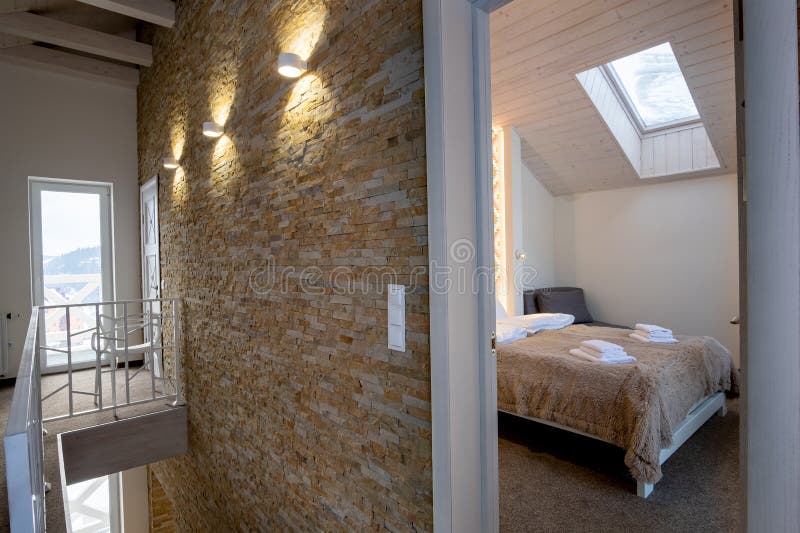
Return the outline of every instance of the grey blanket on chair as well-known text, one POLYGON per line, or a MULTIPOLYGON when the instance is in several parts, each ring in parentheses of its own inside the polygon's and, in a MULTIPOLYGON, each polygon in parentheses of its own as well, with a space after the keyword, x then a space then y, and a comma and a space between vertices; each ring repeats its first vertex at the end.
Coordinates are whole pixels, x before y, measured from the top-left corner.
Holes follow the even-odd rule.
POLYGON ((733 366, 730 353, 714 338, 676 336, 680 342, 673 344, 644 343, 627 337, 631 330, 575 325, 559 330, 541 331, 528 338, 497 348, 498 409, 520 415, 554 422, 597 437, 626 449, 625 462, 635 480, 655 484, 661 477, 660 450, 671 445, 674 428, 686 417, 694 404, 719 390, 738 395, 738 372, 733 366), (569 349, 578 347, 582 340, 599 339, 622 345, 638 362, 626 364, 604 364, 585 361, 569 354, 569 349))

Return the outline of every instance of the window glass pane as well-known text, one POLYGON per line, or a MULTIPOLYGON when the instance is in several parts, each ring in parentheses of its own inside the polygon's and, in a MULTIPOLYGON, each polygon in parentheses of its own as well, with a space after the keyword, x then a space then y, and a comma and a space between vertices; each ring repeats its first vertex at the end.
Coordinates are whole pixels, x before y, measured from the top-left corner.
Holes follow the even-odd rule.
POLYGON ((69 518, 73 532, 83 531, 87 532, 108 533, 112 532, 111 517, 111 507, 112 503, 110 486, 113 476, 104 476, 99 478, 73 484, 67 486, 67 497, 69 504, 70 516, 69 518))
MULTIPOLYGON (((43 277, 44 305, 62 305, 102 301, 101 234, 100 195, 95 193, 79 193, 43 190, 41 195, 42 267, 43 277)), ((46 346, 60 350, 67 350, 66 314, 64 309, 52 309, 45 312, 46 324, 45 336, 46 346)), ((91 347, 91 331, 72 336, 73 363, 95 360, 95 354, 91 347)), ((72 332, 83 331, 95 324, 94 309, 90 307, 76 308, 70 315, 70 327, 72 332)), ((48 354, 47 366, 66 364, 66 355, 60 352, 53 351, 48 354)))
POLYGON ((669 43, 664 43, 654 47, 609 63, 609 67, 614 71, 622 87, 645 128, 651 128, 673 122, 700 118, 685 80, 669 43))

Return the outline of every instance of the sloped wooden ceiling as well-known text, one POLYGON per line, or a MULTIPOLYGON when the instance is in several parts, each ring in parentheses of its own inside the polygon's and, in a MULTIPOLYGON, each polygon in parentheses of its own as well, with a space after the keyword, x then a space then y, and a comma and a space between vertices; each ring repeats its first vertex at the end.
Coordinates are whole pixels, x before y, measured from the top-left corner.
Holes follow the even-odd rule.
POLYGON ((736 172, 736 152, 733 11, 731 1, 662 0, 515 0, 491 14, 492 105, 494 126, 514 126, 523 140, 523 161, 550 192, 558 195, 636 185, 661 179, 641 180, 574 75, 579 72, 667 41, 671 43, 721 165, 720 173, 736 172))

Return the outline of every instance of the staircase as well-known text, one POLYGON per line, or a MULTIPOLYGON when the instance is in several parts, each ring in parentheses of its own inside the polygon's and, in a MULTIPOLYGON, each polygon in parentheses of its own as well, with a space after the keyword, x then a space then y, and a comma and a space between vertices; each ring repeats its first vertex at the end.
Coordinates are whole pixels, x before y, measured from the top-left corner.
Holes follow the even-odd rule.
POLYGON ((187 409, 182 397, 180 375, 180 299, 159 298, 82 304, 34 307, 32 312, 14 392, 4 441, 11 532, 43 532, 54 513, 64 513, 60 491, 67 485, 119 472, 186 453, 188 447, 187 428, 187 409), (40 356, 48 351, 64 355, 67 370, 57 376, 48 376, 43 387, 40 356), (47 322, 43 317, 61 313, 67 329, 57 345, 47 345, 48 336, 42 329, 47 322), (73 339, 90 334, 94 363, 87 369, 86 354, 82 353, 80 371, 73 361, 73 339), (61 479, 45 479, 44 471, 53 471, 52 465, 45 469, 46 446, 57 444, 61 479), (94 317, 94 324, 84 324, 74 332, 70 326, 74 316, 94 317), (44 439, 45 427, 57 438, 44 439), (142 358, 141 366, 134 360, 142 358))

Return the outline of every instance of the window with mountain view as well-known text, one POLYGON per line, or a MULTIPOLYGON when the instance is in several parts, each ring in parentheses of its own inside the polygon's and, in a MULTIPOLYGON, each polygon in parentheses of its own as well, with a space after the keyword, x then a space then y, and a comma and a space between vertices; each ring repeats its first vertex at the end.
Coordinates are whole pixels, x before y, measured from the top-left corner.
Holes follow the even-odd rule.
MULTIPOLYGON (((104 257, 110 256, 110 236, 109 228, 103 229, 103 223, 108 224, 108 191, 106 187, 54 182, 36 182, 31 198, 37 217, 32 222, 32 229, 35 233, 33 256, 38 263, 34 268, 39 277, 34 284, 37 305, 55 306, 97 302, 111 298, 109 287, 110 268, 104 266, 104 257)), ((60 352, 71 342, 74 363, 94 361, 95 355, 91 345, 91 331, 79 333, 95 325, 95 309, 91 306, 71 308, 68 325, 66 311, 62 308, 45 310, 45 332, 43 342, 51 349, 45 353, 46 367, 58 367, 66 364, 66 355, 60 352)))

